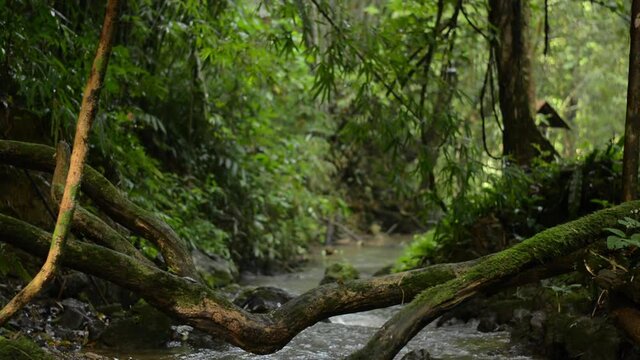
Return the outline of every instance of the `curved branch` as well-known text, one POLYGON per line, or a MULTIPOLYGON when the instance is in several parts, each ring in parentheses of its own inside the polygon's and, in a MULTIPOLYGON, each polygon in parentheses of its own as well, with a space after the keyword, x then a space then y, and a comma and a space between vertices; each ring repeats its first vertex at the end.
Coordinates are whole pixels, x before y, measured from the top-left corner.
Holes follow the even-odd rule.
MULTIPOLYGON (((469 262, 458 264, 440 264, 417 270, 371 279, 319 286, 292 300, 268 314, 250 314, 234 305, 219 294, 205 286, 142 263, 133 258, 96 245, 70 240, 63 261, 66 266, 106 279, 137 293, 159 309, 199 329, 221 338, 248 351, 261 354, 275 352, 285 345, 298 333, 317 322, 331 316, 385 307, 410 301, 426 288, 414 301, 388 322, 363 350, 355 354, 354 358, 370 358, 371 353, 377 357, 390 358, 419 330, 429 322, 466 299, 480 292, 488 292, 537 280, 572 270, 571 262, 564 262, 562 257, 585 247, 599 238, 602 228, 616 226, 617 221, 640 207, 640 200, 601 211, 572 222, 549 229, 505 251, 469 262)), ((48 234, 42 230, 16 219, 0 214, 0 239, 24 250, 42 256, 46 255, 48 234)))
MULTIPOLYGON (((132 202, 118 189, 96 170, 89 166, 85 166, 85 172, 82 183, 82 190, 110 216, 121 224, 144 237, 156 245, 162 254, 170 270, 175 273, 182 276, 188 276, 195 279, 199 278, 186 244, 168 225, 159 219, 151 212, 141 208, 132 202)), ((6 140, 0 140, 0 163, 36 170, 48 172, 53 172, 55 168, 55 151, 52 147, 45 145, 6 140)))
MULTIPOLYGON (((221 338, 248 351, 262 354, 275 352, 284 346, 298 333, 317 322, 332 316, 390 306, 409 301, 423 289, 454 278, 465 272, 475 261, 457 264, 441 264, 422 269, 370 279, 350 281, 340 284, 328 284, 315 288, 296 298, 269 314, 251 314, 232 304, 222 296, 205 286, 140 262, 133 258, 100 246, 70 239, 66 245, 63 265, 106 279, 139 294, 148 302, 163 311, 199 329, 221 338)), ((0 214, 0 240, 38 256, 46 256, 49 236, 47 232, 22 221, 0 214)))
MULTIPOLYGON (((144 263, 154 266, 152 262, 148 259, 137 249, 121 234, 98 217, 77 204, 73 215, 72 230, 106 247, 129 256, 131 256, 144 263)), ((67 176, 70 162, 69 146, 64 142, 60 142, 56 149, 56 165, 52 179, 51 190, 51 196, 55 204, 60 203, 64 186, 64 182, 67 176)))
POLYGON ((625 203, 616 207, 602 210, 574 221, 548 229, 508 249, 489 257, 473 266, 462 276, 426 290, 388 321, 369 341, 365 347, 352 355, 350 359, 370 359, 373 353, 378 359, 392 359, 412 337, 416 335, 422 328, 447 311, 479 293, 514 276, 523 271, 551 261, 559 257, 564 256, 589 245, 602 237, 603 228, 617 226, 617 221, 626 216, 632 216, 640 206, 640 201, 625 203))

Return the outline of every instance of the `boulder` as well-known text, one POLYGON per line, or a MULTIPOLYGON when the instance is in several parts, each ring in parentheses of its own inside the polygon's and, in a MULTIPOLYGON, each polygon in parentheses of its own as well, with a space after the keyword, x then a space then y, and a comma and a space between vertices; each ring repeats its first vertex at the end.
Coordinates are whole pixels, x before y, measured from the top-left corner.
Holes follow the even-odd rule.
POLYGON ((278 308, 295 296, 282 289, 267 286, 267 287, 248 288, 248 289, 242 291, 233 301, 236 305, 252 313, 265 313, 278 308))
POLYGON ((172 339, 173 334, 172 325, 172 320, 166 315, 141 300, 128 312, 122 317, 112 319, 111 325, 106 328, 99 340, 105 345, 122 349, 146 349, 161 348, 172 339))
POLYGON ((325 273, 323 278, 320 283, 320 285, 336 282, 340 283, 340 282, 357 279, 359 278, 359 273, 351 264, 347 263, 334 263, 329 266, 325 269, 325 273))
POLYGON ((401 360, 437 360, 437 359, 431 356, 429 352, 425 349, 417 349, 419 350, 414 350, 404 355, 401 360))
POLYGON ((195 247, 192 251, 192 257, 196 268, 199 274, 209 287, 221 287, 236 282, 239 277, 239 273, 237 268, 234 263, 216 254, 206 252, 195 247))

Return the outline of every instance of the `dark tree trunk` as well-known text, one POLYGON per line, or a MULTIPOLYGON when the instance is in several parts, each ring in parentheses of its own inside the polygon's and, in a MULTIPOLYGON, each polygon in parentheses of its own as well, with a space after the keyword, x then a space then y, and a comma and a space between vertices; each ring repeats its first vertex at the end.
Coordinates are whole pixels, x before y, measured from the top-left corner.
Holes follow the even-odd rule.
POLYGON ((629 201, 637 198, 638 178, 640 122, 640 0, 633 0, 631 17, 630 36, 629 72, 628 81, 627 106, 626 116, 624 154, 623 161, 623 201, 629 201))
POLYGON ((551 160, 555 152, 551 144, 543 136, 535 125, 534 110, 535 93, 532 72, 528 32, 529 12, 529 4, 527 0, 490 0, 489 21, 494 31, 491 42, 491 46, 496 62, 498 75, 500 108, 504 125, 503 138, 503 154, 520 166, 527 166, 531 164, 532 160, 543 152, 545 160, 551 160))

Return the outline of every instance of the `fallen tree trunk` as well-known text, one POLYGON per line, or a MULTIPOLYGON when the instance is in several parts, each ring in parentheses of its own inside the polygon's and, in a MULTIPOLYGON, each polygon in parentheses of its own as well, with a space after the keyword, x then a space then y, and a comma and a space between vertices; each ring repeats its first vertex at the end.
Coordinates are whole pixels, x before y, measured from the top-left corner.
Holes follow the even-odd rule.
MULTIPOLYGON (((179 275, 199 279, 186 244, 168 225, 160 220, 151 212, 141 208, 132 202, 96 170, 86 165, 81 188, 102 210, 115 220, 132 231, 137 233, 157 246, 170 270, 179 275)), ((0 140, 0 163, 52 173, 55 168, 55 149, 45 145, 6 140, 0 140)))
MULTIPOLYGON (((251 314, 235 306, 219 294, 203 285, 140 262, 131 257, 100 246, 72 240, 68 243, 67 254, 63 261, 66 266, 106 279, 137 293, 154 306, 183 321, 251 352, 263 354, 277 351, 289 342, 299 332, 319 321, 331 316, 389 306, 409 301, 424 289, 429 289, 398 315, 405 319, 417 319, 423 314, 412 316, 412 310, 421 308, 424 303, 435 303, 437 308, 421 318, 427 323, 443 312, 482 290, 496 290, 502 286, 513 286, 572 270, 572 263, 552 266, 545 272, 534 266, 559 258, 575 249, 584 247, 598 238, 602 227, 615 226, 619 218, 629 215, 631 210, 640 207, 640 202, 633 202, 599 212, 581 219, 544 232, 545 236, 534 237, 510 250, 473 261, 459 264, 441 264, 422 269, 377 278, 320 286, 288 302, 278 309, 268 314, 251 314), (495 284, 494 288, 479 284, 495 284)), ((46 253, 48 233, 28 224, 4 215, 0 215, 0 239, 24 250, 41 256, 46 253)), ((397 346, 383 338, 384 346, 365 356, 362 351, 356 355, 364 358, 384 356, 400 349, 407 340, 401 340, 397 346)))
MULTIPOLYGON (((136 259, 135 253, 118 252, 105 247, 73 240, 66 245, 63 263, 67 266, 106 279, 137 293, 159 309, 187 323, 251 352, 263 354, 277 351, 289 342, 296 334, 317 322, 331 316, 385 307, 410 301, 424 289, 428 289, 387 324, 364 350, 354 354, 354 358, 372 356, 376 358, 393 356, 420 328, 444 312, 480 292, 493 292, 502 288, 537 280, 572 270, 572 262, 561 258, 585 247, 599 238, 603 227, 616 227, 618 219, 633 215, 630 211, 640 209, 640 202, 629 202, 545 231, 508 250, 469 262, 458 264, 441 264, 418 270, 370 279, 320 286, 288 302, 278 309, 268 314, 251 314, 235 306, 222 296, 189 276, 159 269, 148 262, 136 259)), ((167 225, 130 202, 112 185, 94 169, 87 167, 82 187, 100 207, 118 220, 126 214, 148 214, 153 222, 134 216, 125 220, 129 228, 138 234, 156 234, 167 225)), ((0 162, 37 170, 52 171, 55 166, 53 149, 47 146, 0 140, 0 162)), ((0 214, 0 240, 40 256, 47 254, 49 234, 24 222, 0 214)), ((189 254, 179 254, 186 249, 182 240, 177 244, 172 243, 171 236, 153 237, 156 242, 164 243, 164 249, 178 249, 178 256, 170 260, 179 268, 188 269, 191 265, 183 266, 179 256, 184 256, 192 264, 189 254)), ((99 236, 100 232, 95 224, 89 222, 85 225, 92 231, 93 236, 99 236)))
MULTIPOLYGON (((251 314, 239 308, 206 286, 175 275, 139 261, 131 257, 101 246, 69 239, 63 260, 65 266, 108 280, 137 293, 154 306, 183 321, 254 353, 271 353, 283 347, 298 333, 317 322, 332 316, 390 306, 409 301, 424 288, 438 284, 462 274, 474 261, 457 264, 441 264, 422 269, 365 280, 348 281, 342 284, 327 284, 314 289, 288 302, 270 314, 251 314)), ((0 214, 0 240, 39 256, 45 256, 48 248, 48 233, 25 222, 0 214)))
MULTIPOLYGON (((153 263, 148 259, 139 251, 121 234, 98 217, 77 204, 73 215, 72 230, 80 235, 87 237, 99 244, 116 251, 135 258, 140 261, 153 266, 153 263)), ((59 204, 61 200, 64 187, 64 182, 67 177, 68 171, 70 164, 70 150, 68 144, 60 142, 56 149, 56 164, 51 184, 51 196, 55 204, 59 204)))
POLYGON ((510 248, 487 258, 468 269, 464 275, 428 289, 423 292, 393 317, 371 338, 366 346, 352 355, 350 359, 392 359, 404 346, 411 339, 425 326, 444 313, 479 293, 526 270, 551 261, 556 258, 586 247, 602 237, 603 228, 616 226, 619 218, 635 216, 633 211, 638 209, 640 202, 635 201, 623 204, 613 208, 602 210, 574 221, 548 229, 510 248))

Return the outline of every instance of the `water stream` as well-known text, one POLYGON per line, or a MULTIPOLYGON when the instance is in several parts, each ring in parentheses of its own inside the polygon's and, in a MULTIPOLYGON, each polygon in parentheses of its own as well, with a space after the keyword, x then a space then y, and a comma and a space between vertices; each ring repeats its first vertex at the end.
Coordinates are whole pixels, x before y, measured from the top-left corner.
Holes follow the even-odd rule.
MULTIPOLYGON (((307 329, 294 338, 291 343, 277 353, 264 356, 253 355, 233 346, 223 345, 214 349, 175 349, 161 354, 157 352, 152 353, 122 354, 119 359, 171 359, 192 360, 225 359, 253 359, 257 360, 278 359, 339 359, 362 347, 379 327, 401 307, 395 307, 332 317, 329 323, 319 323, 307 329)), ((285 289, 295 294, 299 294, 318 285, 326 265, 338 261, 348 261, 360 271, 362 277, 368 277, 383 266, 391 264, 400 253, 407 238, 385 237, 359 245, 355 244, 336 246, 336 252, 330 256, 323 256, 318 249, 308 265, 301 272, 271 276, 245 276, 242 282, 247 285, 274 286, 285 289)), ((434 358, 463 360, 468 359, 534 359, 530 356, 523 355, 521 349, 511 344, 509 334, 505 332, 482 333, 476 330, 477 322, 468 322, 437 327, 432 324, 423 329, 402 351, 396 358, 400 359, 402 355, 412 350, 425 348, 434 358)))

